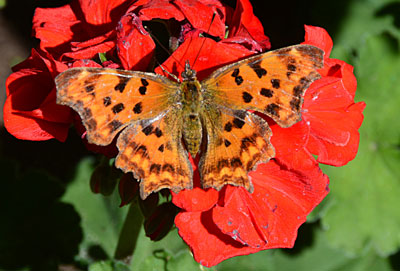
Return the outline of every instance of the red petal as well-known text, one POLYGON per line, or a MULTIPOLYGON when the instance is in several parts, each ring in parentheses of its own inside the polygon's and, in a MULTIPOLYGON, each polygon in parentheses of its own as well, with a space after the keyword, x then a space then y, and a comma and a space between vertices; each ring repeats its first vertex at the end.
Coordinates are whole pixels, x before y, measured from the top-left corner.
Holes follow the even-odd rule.
POLYGON ((224 19, 225 13, 224 8, 219 1, 208 1, 186 0, 175 0, 174 2, 180 9, 186 18, 191 24, 194 28, 202 31, 214 36, 224 37, 225 33, 225 28, 224 19), (214 12, 217 12, 213 22, 211 22, 212 17, 214 12))
POLYGON ((221 196, 225 201, 214 209, 206 212, 182 212, 174 219, 180 235, 191 248, 196 261, 205 266, 209 267, 217 264, 225 259, 239 255, 244 255, 266 249, 281 247, 289 247, 293 246, 298 227, 305 221, 307 216, 311 211, 325 196, 328 192, 328 178, 316 167, 304 174, 295 173, 284 169, 280 167, 272 161, 266 164, 261 164, 255 172, 250 173, 255 189, 252 195, 241 188, 227 187, 225 195, 221 192, 221 196))
POLYGON ((209 189, 205 190, 196 186, 195 188, 191 189, 187 189, 179 192, 178 194, 172 193, 173 197, 173 203, 180 208, 187 211, 203 211, 208 210, 213 207, 217 203, 218 199, 218 192, 214 189, 209 189))
POLYGON ((272 134, 271 142, 275 149, 276 153, 275 159, 280 163, 285 165, 289 169, 302 170, 314 168, 317 164, 314 158, 305 148, 307 144, 310 127, 303 121, 301 121, 296 124, 288 128, 280 128, 277 124, 271 125, 272 134))
POLYGON ((223 198, 224 205, 213 208, 213 219, 218 227, 223 232, 242 244, 250 247, 257 248, 267 245, 267 237, 261 228, 267 228, 269 223, 268 218, 246 190, 243 188, 228 186, 226 188, 224 199, 223 198))
MULTIPOLYGON (((188 61, 197 72, 197 77, 201 80, 219 67, 238 60, 246 56, 253 54, 254 53, 240 46, 232 44, 227 44, 220 42, 216 42, 211 39, 205 39, 204 45, 201 50, 197 60, 193 67, 193 63, 197 55, 204 40, 204 38, 198 37, 199 32, 192 32, 178 49, 174 52, 172 56, 165 61, 162 65, 169 72, 179 76, 184 69, 183 66, 186 60, 188 61), (180 64, 176 63, 176 58, 180 64)), ((160 74, 164 74, 161 68, 159 67, 154 70, 155 72, 160 74)))
POLYGON ((146 70, 152 58, 154 52, 155 46, 154 42, 148 33, 142 33, 143 29, 142 23, 140 19, 134 14, 130 14, 123 17, 120 22, 118 29, 117 45, 117 49, 118 55, 124 68, 128 70, 146 70))
POLYGON ((358 150, 359 140, 359 136, 358 129, 361 124, 363 117, 362 112, 365 107, 365 103, 362 102, 351 105, 342 116, 342 119, 346 119, 349 126, 349 139, 347 144, 341 145, 332 143, 319 137, 318 133, 311 133, 307 147, 308 150, 318 156, 317 162, 337 166, 342 166, 353 160, 356 155, 358 150))
POLYGON ((175 219, 175 224, 179 231, 179 234, 182 238, 190 247, 194 255, 194 259, 202 265, 208 267, 213 266, 228 258, 239 255, 245 255, 257 251, 256 249, 247 247, 232 239, 230 236, 223 234, 213 222, 211 211, 206 212, 182 212, 177 215, 175 219))
POLYGON ((303 115, 303 119, 310 125, 311 133, 329 142, 340 146, 344 146, 348 143, 350 136, 349 130, 354 129, 351 123, 351 121, 346 114, 346 108, 353 103, 352 97, 350 95, 345 89, 340 79, 332 77, 325 77, 313 83, 309 89, 308 89, 304 98, 303 115), (344 123, 343 119, 347 119, 344 123))
POLYGON ((73 52, 67 52, 62 55, 73 59, 88 59, 93 58, 99 53, 104 53, 109 51, 115 47, 115 41, 107 41, 102 43, 84 48, 74 48, 73 52))
POLYGON ((306 218, 313 208, 318 205, 328 192, 328 178, 316 167, 302 174, 293 172, 280 167, 272 161, 266 164, 260 164, 256 171, 250 173, 255 190, 251 194, 241 188, 234 188, 226 193, 234 193, 233 189, 238 190, 242 190, 242 192, 236 192, 235 200, 231 200, 227 194, 225 198, 224 206, 212 210, 219 215, 213 216, 216 224, 224 233, 231 233, 235 231, 236 235, 240 237, 242 243, 254 248, 264 249, 282 247, 293 247, 297 234, 297 230, 300 225, 306 221, 306 218), (241 226, 246 224, 246 228, 241 226))
POLYGON ((305 40, 302 44, 308 44, 316 46, 324 50, 325 54, 324 58, 328 58, 331 52, 333 45, 332 39, 329 35, 326 30, 320 27, 316 27, 307 25, 305 25, 305 40))
POLYGON ((130 1, 120 0, 115 0, 111 1, 107 0, 99 0, 93 1, 79 0, 81 11, 86 20, 84 20, 87 24, 94 25, 105 25, 112 22, 116 23, 129 7, 131 5, 130 1))
POLYGON ((63 143, 66 139, 70 125, 71 124, 58 123, 50 122, 46 120, 42 120, 35 117, 31 117, 24 115, 19 111, 13 111, 11 103, 12 103, 10 98, 8 98, 5 103, 3 113, 4 125, 8 132, 14 136, 19 139, 26 140, 40 141, 47 140, 55 138, 63 143))
POLYGON ((186 211, 204 211, 208 210, 213 207, 217 203, 218 199, 218 191, 212 188, 204 190, 205 189, 200 188, 200 177, 197 165, 199 161, 198 156, 194 161, 190 155, 189 159, 192 165, 193 171, 193 189, 186 189, 177 193, 171 192, 172 196, 172 202, 177 206, 182 209, 186 211))
MULTIPOLYGON (((139 16, 141 20, 151 20, 155 18, 163 19, 165 20, 173 18, 178 21, 181 21, 185 19, 185 18, 181 11, 177 8, 175 4, 171 4, 168 0, 152 0, 154 1, 150 1, 142 6, 139 12, 139 16)), ((135 3, 135 5, 140 5, 137 3, 135 3)))
POLYGON ((260 52, 266 49, 270 49, 270 43, 268 38, 264 34, 264 30, 262 24, 254 14, 253 12, 253 8, 248 0, 241 0, 237 2, 237 6, 233 15, 232 21, 229 25, 229 32, 228 39, 225 39, 224 42, 230 42, 239 43, 245 46, 251 50, 260 52))
POLYGON ((57 105, 55 94, 54 76, 67 68, 64 64, 55 61, 51 59, 47 59, 34 50, 32 50, 32 55, 22 63, 14 67, 15 72, 9 76, 6 83, 7 93, 6 103, 4 107, 4 120, 7 130, 16 137, 20 139, 35 140, 46 140, 51 138, 55 138, 61 141, 65 141, 71 121, 71 112, 68 107, 57 105))
POLYGON ((33 20, 33 28, 34 34, 36 38, 40 39, 40 47, 42 50, 46 50, 57 47, 61 52, 70 47, 66 43, 70 41, 74 35, 74 33, 71 28, 73 26, 79 22, 69 4, 64 6, 55 8, 36 8, 33 20))
POLYGON ((324 62, 324 68, 319 71, 322 76, 329 76, 336 77, 342 79, 343 84, 345 89, 348 91, 352 98, 353 100, 354 98, 357 86, 357 82, 355 76, 353 72, 353 66, 350 65, 341 60, 335 59, 325 59, 324 62))

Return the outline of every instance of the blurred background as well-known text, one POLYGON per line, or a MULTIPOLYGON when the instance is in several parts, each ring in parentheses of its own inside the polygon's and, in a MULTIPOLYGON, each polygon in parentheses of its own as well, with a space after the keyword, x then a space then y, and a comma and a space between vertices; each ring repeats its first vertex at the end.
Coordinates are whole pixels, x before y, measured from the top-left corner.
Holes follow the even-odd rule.
MULTIPOLYGON (((332 37, 334 45, 331 57, 341 59, 353 65, 358 82, 356 101, 365 101, 364 122, 360 130, 361 136, 359 152, 355 160, 342 168, 323 167, 323 171, 331 178, 331 192, 300 229, 295 248, 266 251, 227 260, 210 270, 383 270, 400 270, 400 123, 399 119, 400 108, 400 1, 370 0, 309 1, 252 1, 254 12, 261 21, 274 49, 303 42, 305 24, 324 27, 332 37)), ((127 207, 119 208, 118 192, 106 197, 90 193, 89 182, 91 173, 98 162, 98 157, 87 151, 76 133, 71 131, 65 144, 54 140, 43 142, 20 141, 8 134, 1 121, 0 134, 0 171, 2 175, 0 183, 0 270, 86 270, 91 265, 90 270, 113 270, 94 262, 112 257, 127 207)), ((5 102, 5 81, 11 72, 10 68, 28 57, 31 49, 37 45, 37 41, 31 37, 32 17, 35 8, 59 6, 69 1, 0 0, 0 106, 5 102)), ((186 246, 173 229, 161 242, 151 242, 142 231, 131 266, 131 270, 208 270, 195 262, 186 246)), ((227 1, 230 6, 235 7, 235 1, 227 1)))

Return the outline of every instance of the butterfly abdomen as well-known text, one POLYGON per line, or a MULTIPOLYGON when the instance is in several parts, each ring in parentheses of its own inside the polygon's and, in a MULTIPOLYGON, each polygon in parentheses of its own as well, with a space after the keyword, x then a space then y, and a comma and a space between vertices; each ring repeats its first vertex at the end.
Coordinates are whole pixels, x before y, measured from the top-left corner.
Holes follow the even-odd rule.
POLYGON ((199 114, 201 106, 202 101, 202 97, 200 92, 201 86, 199 82, 195 79, 193 79, 182 83, 182 90, 183 112, 183 131, 182 133, 184 141, 188 150, 193 157, 195 157, 199 150, 202 139, 202 126, 199 114))

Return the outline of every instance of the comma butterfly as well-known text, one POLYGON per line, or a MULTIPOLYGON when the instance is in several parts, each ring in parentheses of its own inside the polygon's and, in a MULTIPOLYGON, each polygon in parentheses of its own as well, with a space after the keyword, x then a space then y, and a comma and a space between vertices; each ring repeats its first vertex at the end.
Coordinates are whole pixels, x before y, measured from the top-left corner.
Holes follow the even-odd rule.
POLYGON ((188 151, 193 157, 201 153, 199 168, 202 188, 212 187, 219 190, 226 184, 242 186, 252 193, 253 187, 247 173, 255 169, 258 163, 265 162, 274 157, 275 151, 270 142, 271 130, 265 120, 246 110, 253 110, 269 116, 281 127, 289 127, 301 119, 302 96, 310 84, 321 76, 316 71, 323 66, 323 50, 310 45, 296 45, 253 56, 218 69, 206 79, 200 82, 196 79, 196 72, 186 63, 181 82, 172 81, 161 75, 151 73, 103 68, 82 67, 69 69, 56 77, 57 95, 57 103, 69 106, 78 112, 87 131, 88 142, 100 145, 108 145, 120 131, 117 143, 119 153, 115 162, 115 166, 126 172, 131 172, 140 182, 140 195, 144 199, 151 193, 167 187, 175 192, 192 188, 193 171, 188 159, 188 151))

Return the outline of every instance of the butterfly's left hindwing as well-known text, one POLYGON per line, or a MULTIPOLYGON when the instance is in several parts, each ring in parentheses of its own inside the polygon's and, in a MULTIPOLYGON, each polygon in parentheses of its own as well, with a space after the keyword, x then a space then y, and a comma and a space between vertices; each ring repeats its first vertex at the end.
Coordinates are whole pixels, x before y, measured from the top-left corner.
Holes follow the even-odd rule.
POLYGON ((188 159, 187 152, 183 147, 181 139, 182 129, 182 111, 178 108, 171 107, 167 112, 153 119, 143 120, 130 125, 122 132, 117 141, 117 146, 120 152, 116 159, 116 166, 126 172, 132 172, 137 179, 141 179, 140 188, 140 194, 143 199, 147 197, 150 193, 158 191, 163 188, 168 188, 177 193, 183 189, 188 189, 192 188, 192 169, 188 159))
POLYGON ((301 120, 301 108, 303 101, 303 95, 305 91, 313 81, 320 78, 320 74, 316 70, 323 67, 323 56, 324 52, 319 48, 309 45, 295 45, 251 57, 216 70, 210 77, 202 82, 203 87, 214 103, 223 105, 232 109, 255 110, 265 114, 272 118, 282 127, 288 127, 301 120))

